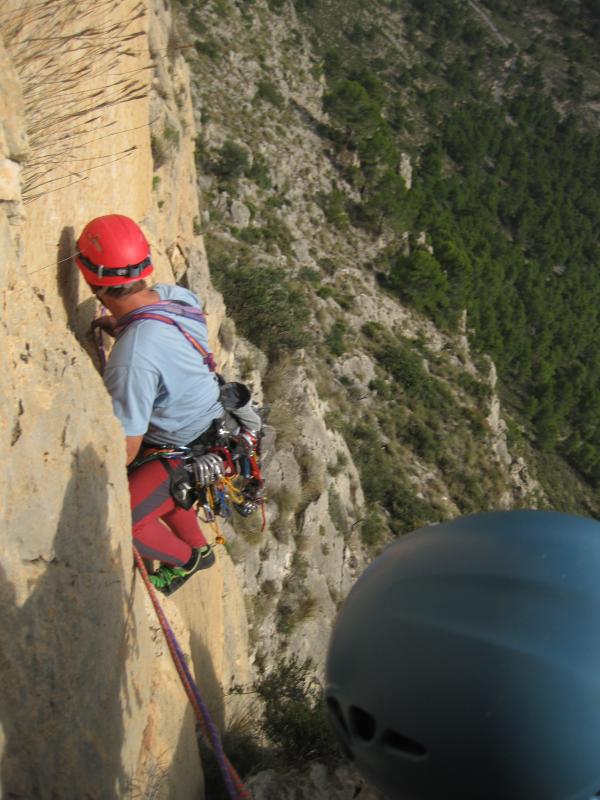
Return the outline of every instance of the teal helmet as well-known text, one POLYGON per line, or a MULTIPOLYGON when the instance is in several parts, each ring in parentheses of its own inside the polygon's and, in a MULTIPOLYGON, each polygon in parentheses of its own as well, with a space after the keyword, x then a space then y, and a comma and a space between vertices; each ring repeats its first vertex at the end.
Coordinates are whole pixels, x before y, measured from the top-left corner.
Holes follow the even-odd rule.
POLYGON ((424 528, 390 545, 356 582, 342 608, 332 634, 326 668, 326 697, 329 714, 343 746, 365 778, 388 797, 406 800, 438 800, 452 796, 465 800, 586 800, 600 796, 600 523, 558 512, 510 511, 479 514, 424 528))

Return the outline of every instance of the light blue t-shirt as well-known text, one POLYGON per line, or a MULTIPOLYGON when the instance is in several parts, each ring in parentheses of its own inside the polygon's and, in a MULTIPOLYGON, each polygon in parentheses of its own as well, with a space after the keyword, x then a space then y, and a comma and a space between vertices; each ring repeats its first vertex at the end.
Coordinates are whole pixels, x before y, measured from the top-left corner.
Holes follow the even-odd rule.
MULTIPOLYGON (((145 435, 145 440, 160 444, 184 445, 189 443, 206 430, 214 419, 221 416, 224 410, 219 400, 219 386, 215 373, 210 372, 201 355, 177 328, 157 320, 141 320, 130 324, 115 343, 104 373, 104 381, 112 399, 114 411, 128 436, 145 435)), ((162 300, 181 301, 197 308, 201 307, 196 295, 182 287, 158 284, 153 287, 162 300)), ((180 316, 174 316, 178 323, 208 350, 207 329, 203 323, 180 316)))

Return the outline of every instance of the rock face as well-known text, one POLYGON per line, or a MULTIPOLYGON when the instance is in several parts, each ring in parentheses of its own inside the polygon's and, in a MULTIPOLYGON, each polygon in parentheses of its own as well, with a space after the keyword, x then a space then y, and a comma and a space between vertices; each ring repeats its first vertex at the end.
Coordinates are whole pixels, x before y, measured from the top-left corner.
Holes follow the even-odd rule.
POLYGON ((268 489, 267 528, 261 532, 257 525, 250 531, 238 525, 230 534, 232 551, 241 584, 250 606, 252 658, 261 665, 274 663, 282 652, 295 655, 303 661, 310 657, 317 672, 322 672, 331 627, 339 604, 366 563, 355 524, 364 516, 364 499, 358 475, 345 442, 339 434, 328 429, 324 420, 328 407, 319 398, 314 381, 303 367, 288 364, 271 377, 277 384, 277 404, 272 411, 279 433, 274 446, 266 446, 264 475, 268 489))
MULTIPOLYGON (((202 239, 193 232, 198 210, 193 161, 193 120, 184 61, 168 51, 170 19, 161 1, 153 8, 130 2, 112 5, 51 0, 34 15, 16 1, 8 0, 0 21, 0 384, 4 405, 0 436, 7 457, 0 481, 3 619, 0 629, 0 782, 3 796, 35 798, 166 796, 177 798, 197 797, 203 783, 192 717, 142 584, 133 569, 129 506, 122 435, 101 380, 87 331, 96 306, 73 263, 74 239, 88 218, 115 210, 141 221, 151 241, 158 280, 185 279, 207 300, 211 337, 219 351, 217 335, 223 316, 222 298, 206 282, 208 272, 202 239), (178 142, 154 173, 149 125, 152 109, 158 113, 163 139, 178 142), (149 75, 149 40, 162 69, 151 88, 145 79, 123 80, 122 74, 149 75), (47 41, 58 36, 63 45, 49 55, 47 41)), ((223 551, 212 573, 164 605, 217 719, 223 723, 222 676, 247 679, 245 610, 228 558, 223 551)))

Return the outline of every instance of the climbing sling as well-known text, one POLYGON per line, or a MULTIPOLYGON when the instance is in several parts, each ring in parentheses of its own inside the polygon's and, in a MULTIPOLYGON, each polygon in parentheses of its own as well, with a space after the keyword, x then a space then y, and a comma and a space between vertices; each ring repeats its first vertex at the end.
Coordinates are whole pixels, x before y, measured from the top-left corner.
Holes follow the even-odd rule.
POLYGON ((154 319, 177 328, 197 351, 202 355, 204 362, 212 373, 216 371, 216 365, 213 354, 207 350, 173 318, 160 312, 165 312, 191 319, 206 325, 206 319, 204 314, 201 310, 185 304, 180 301, 174 301, 164 300, 132 311, 119 320, 114 331, 117 338, 134 322, 145 319, 150 320, 154 319))

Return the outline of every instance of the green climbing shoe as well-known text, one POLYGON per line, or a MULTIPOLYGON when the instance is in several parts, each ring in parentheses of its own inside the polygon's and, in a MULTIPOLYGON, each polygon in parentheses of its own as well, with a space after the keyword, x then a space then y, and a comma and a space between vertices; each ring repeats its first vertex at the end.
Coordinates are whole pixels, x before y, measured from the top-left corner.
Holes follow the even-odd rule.
MULTIPOLYGON (((193 575, 200 570, 208 569, 215 564, 215 556, 211 546, 207 545, 198 549, 193 549, 192 555, 186 565, 181 568, 177 568, 179 571, 177 575, 172 576, 168 584, 157 586, 158 590, 167 596, 171 595, 185 584, 189 579, 193 575)), ((176 568, 169 568, 173 572, 176 568)))
POLYGON ((173 582, 175 580, 186 576, 186 571, 180 567, 174 567, 164 564, 162 564, 154 573, 149 576, 152 583, 158 590, 163 590, 170 586, 173 582))

